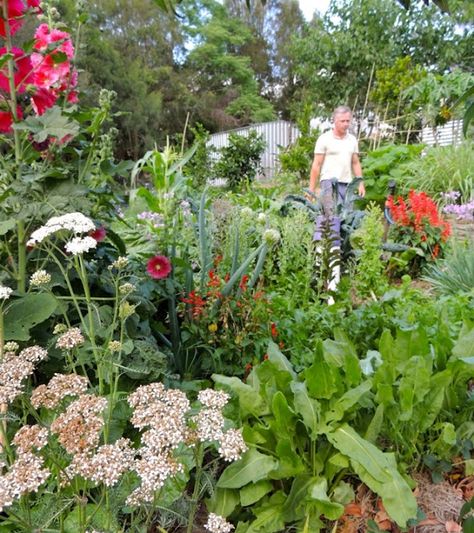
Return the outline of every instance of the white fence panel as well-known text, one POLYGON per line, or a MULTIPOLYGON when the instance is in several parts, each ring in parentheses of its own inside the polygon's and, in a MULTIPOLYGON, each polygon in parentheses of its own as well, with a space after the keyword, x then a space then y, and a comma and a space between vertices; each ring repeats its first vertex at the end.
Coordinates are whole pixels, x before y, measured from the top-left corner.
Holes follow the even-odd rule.
MULTIPOLYGON (((262 155, 261 160, 262 174, 258 177, 264 179, 272 178, 279 169, 279 164, 278 155, 281 149, 291 145, 296 139, 300 133, 297 127, 290 122, 281 120, 271 122, 254 124, 250 126, 229 131, 212 134, 206 144, 209 147, 220 149, 228 145, 229 139, 229 135, 232 133, 244 136, 248 136, 249 132, 253 130, 263 137, 266 144, 265 150, 262 155)), ((219 158, 219 153, 213 157, 219 158)))
POLYGON ((459 144, 462 140, 462 120, 452 120, 441 126, 437 126, 436 128, 426 127, 422 129, 422 142, 429 146, 446 146, 455 144, 459 144))

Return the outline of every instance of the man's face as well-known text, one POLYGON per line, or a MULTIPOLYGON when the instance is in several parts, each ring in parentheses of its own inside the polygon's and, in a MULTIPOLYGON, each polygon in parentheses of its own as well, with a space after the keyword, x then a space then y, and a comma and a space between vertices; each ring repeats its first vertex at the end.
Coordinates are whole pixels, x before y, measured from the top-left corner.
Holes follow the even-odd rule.
POLYGON ((347 112, 348 113, 339 113, 335 115, 334 120, 334 127, 335 133, 342 136, 346 134, 348 129, 351 123, 352 117, 351 113, 347 112))

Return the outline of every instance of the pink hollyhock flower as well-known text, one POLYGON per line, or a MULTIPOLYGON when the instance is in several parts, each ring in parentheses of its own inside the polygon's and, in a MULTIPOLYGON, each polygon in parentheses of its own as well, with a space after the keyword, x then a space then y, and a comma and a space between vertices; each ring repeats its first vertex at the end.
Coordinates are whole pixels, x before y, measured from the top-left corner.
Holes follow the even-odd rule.
MULTIPOLYGON (((14 57, 14 82, 16 88, 19 93, 24 93, 27 83, 31 83, 32 69, 32 65, 29 57, 22 49, 15 47, 12 48, 12 53, 14 57)), ((0 70, 0 88, 6 92, 9 93, 8 67, 6 63, 0 70)), ((0 49, 0 58, 7 53, 7 49, 4 47, 0 49)))
POLYGON ((40 7, 41 0, 27 0, 27 6, 33 10, 35 14, 40 14, 43 12, 42 11, 40 7))
MULTIPOLYGON (((0 10, 3 10, 3 3, 7 1, 8 5, 7 6, 9 29, 10 35, 14 35, 21 27, 23 23, 23 19, 21 18, 25 12, 25 6, 22 0, 4 0, 0 0, 0 10)), ((6 31, 5 20, 2 18, 0 18, 0 36, 6 38, 6 31)))
POLYGON ((54 49, 53 53, 59 51, 65 53, 68 59, 72 59, 74 55, 74 48, 69 33, 56 29, 50 29, 47 24, 41 24, 37 29, 35 33, 35 42, 33 46, 34 49, 43 52, 53 47, 49 46, 53 43, 58 43, 58 46, 54 49))
POLYGON ((33 108, 35 112, 38 116, 42 115, 45 111, 53 106, 57 100, 57 96, 54 91, 43 88, 38 88, 35 93, 31 97, 31 103, 33 108))
POLYGON ((105 228, 101 226, 89 233, 89 236, 96 240, 98 242, 102 242, 106 237, 107 232, 105 228))
POLYGON ((59 62, 61 63, 55 63, 54 59, 52 54, 44 56, 38 53, 32 53, 30 57, 34 72, 33 75, 33 84, 38 87, 49 88, 53 85, 58 83, 63 83, 63 80, 69 76, 70 72, 70 65, 69 61, 59 62))
POLYGON ((162 279, 167 277, 171 271, 171 263, 169 259, 165 256, 161 255, 156 255, 150 259, 147 263, 147 272, 152 278, 157 279, 162 279))

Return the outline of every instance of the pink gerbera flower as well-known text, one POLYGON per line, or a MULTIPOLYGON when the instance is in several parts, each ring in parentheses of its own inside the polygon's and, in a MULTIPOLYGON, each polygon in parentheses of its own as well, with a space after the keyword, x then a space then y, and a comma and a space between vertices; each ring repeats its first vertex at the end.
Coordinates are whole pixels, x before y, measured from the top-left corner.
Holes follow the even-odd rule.
POLYGON ((171 263, 169 259, 165 256, 161 255, 156 255, 150 259, 147 263, 147 272, 152 278, 157 279, 162 279, 167 277, 171 271, 171 263))

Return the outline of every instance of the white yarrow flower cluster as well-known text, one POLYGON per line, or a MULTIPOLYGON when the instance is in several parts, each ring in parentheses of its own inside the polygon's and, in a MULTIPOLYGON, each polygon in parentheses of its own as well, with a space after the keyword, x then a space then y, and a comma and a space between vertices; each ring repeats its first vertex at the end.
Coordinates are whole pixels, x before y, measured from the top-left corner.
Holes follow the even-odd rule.
POLYGON ((9 298, 13 291, 11 288, 0 285, 0 300, 5 300, 9 298))
POLYGON ((85 237, 75 237, 65 245, 65 251, 74 255, 79 255, 87 252, 92 249, 96 248, 97 242, 93 237, 87 236, 85 237))
POLYGON ((240 431, 236 429, 230 429, 221 436, 218 451, 221 457, 227 462, 231 462, 239 460, 244 452, 248 451, 248 448, 244 440, 240 431))
POLYGON ((228 522, 227 522, 225 518, 221 516, 214 513, 210 513, 207 522, 204 526, 210 533, 230 533, 234 528, 234 526, 228 522))
POLYGON ((198 400, 205 406, 209 408, 218 409, 222 409, 228 402, 230 398, 229 394, 223 391, 216 390, 210 389, 204 389, 198 393, 198 400))
POLYGON ((63 350, 71 349, 78 346, 83 344, 85 340, 79 328, 73 327, 69 329, 59 337, 56 342, 56 347, 63 350))
POLYGON ((27 246, 33 246, 38 243, 40 243, 49 236, 63 229, 71 231, 75 234, 87 233, 96 229, 95 225, 92 220, 81 213, 76 212, 74 213, 69 213, 61 216, 53 217, 46 222, 46 224, 33 232, 30 239, 27 243, 27 246))
POLYGON ((45 285, 46 285, 51 282, 51 276, 47 271, 43 270, 38 270, 31 275, 30 280, 30 285, 34 287, 39 287, 45 285))

